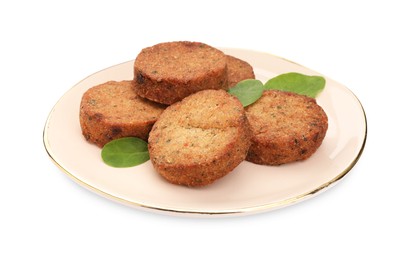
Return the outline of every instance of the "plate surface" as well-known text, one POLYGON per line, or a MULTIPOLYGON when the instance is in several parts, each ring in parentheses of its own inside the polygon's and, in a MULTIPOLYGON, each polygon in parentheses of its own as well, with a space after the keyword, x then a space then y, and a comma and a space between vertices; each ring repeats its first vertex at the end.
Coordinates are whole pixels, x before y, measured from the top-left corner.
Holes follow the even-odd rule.
MULTIPOLYGON (((85 141, 79 123, 79 108, 83 93, 92 86, 111 80, 129 80, 133 78, 133 60, 100 71, 86 78, 71 88, 56 104, 50 113, 45 126, 43 135, 45 148, 53 161, 70 177, 83 186, 105 197, 130 206, 163 213, 203 216, 212 216, 252 214, 272 210, 297 203, 311 197, 332 186, 350 171, 362 154, 366 139, 367 131, 366 117, 362 105, 354 94, 344 86, 326 77, 326 88, 317 98, 317 102, 325 111, 329 120, 329 127, 322 145, 312 157, 302 162, 297 162, 280 166, 263 166, 244 161, 231 173, 207 187, 197 188, 189 188, 168 183, 155 172, 150 161, 132 168, 112 168, 103 163, 100 155, 101 149, 85 141)), ((296 63, 268 54, 249 50, 222 48, 224 52, 247 61, 253 66, 256 78, 264 82, 277 75, 288 72, 297 72, 309 75, 321 75, 296 63)))

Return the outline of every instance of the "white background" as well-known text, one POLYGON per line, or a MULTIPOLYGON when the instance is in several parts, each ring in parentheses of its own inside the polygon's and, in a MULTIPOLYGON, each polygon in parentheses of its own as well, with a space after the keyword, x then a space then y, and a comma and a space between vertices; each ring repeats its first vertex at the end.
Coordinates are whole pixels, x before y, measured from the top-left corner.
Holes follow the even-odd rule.
POLYGON ((406 259, 406 179, 406 91, 407 47, 406 32, 407 16, 404 1, 207 1, 157 1, 148 1, 9 1, 0 3, 0 111, 1 126, 0 233, 0 259, 222 259, 406 259), (283 209, 251 216, 209 219, 168 216, 126 207, 101 197, 79 186, 58 169, 49 158, 42 144, 43 127, 49 112, 61 96, 81 79, 104 68, 135 58, 140 49, 162 41, 189 40, 205 42, 213 46, 243 48, 267 52, 295 61, 345 85, 357 95, 366 110, 368 122, 368 137, 364 152, 358 163, 342 181, 332 188, 311 199, 283 209))

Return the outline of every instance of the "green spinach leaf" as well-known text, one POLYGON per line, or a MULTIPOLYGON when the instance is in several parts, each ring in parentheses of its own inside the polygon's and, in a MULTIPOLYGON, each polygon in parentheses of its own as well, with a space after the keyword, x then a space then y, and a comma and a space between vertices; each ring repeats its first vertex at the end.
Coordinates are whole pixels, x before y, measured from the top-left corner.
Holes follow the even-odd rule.
POLYGON ((101 152, 102 159, 107 165, 120 168, 125 167, 130 167, 138 165, 144 163, 150 159, 148 149, 148 144, 144 140, 134 137, 126 137, 111 141, 104 146, 101 152))
POLYGON ((320 76, 309 76, 294 72, 289 73, 281 74, 269 80, 263 85, 266 90, 273 89, 294 92, 298 94, 306 95, 310 97, 314 98, 324 89, 325 85, 325 79, 320 76))
POLYGON ((247 79, 237 83, 235 86, 228 90, 228 92, 232 95, 236 96, 243 105, 245 107, 255 102, 256 101, 260 98, 262 94, 264 89, 263 84, 260 80, 251 79, 247 79))

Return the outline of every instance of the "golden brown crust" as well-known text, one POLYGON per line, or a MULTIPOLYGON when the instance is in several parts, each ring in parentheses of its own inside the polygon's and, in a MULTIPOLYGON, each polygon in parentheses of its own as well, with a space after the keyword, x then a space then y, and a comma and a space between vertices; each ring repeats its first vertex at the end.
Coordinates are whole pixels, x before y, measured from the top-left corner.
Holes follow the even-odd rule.
POLYGON ((200 186, 207 185, 224 176, 230 172, 245 159, 250 143, 251 134, 247 119, 244 112, 244 108, 238 100, 223 90, 203 90, 188 97, 168 107, 159 118, 150 133, 149 142, 149 151, 151 160, 155 169, 167 180, 172 183, 189 186, 200 186))
POLYGON ((180 42, 172 42, 160 43, 150 47, 145 48, 140 52, 135 60, 134 67, 134 80, 136 83, 136 91, 138 95, 162 104, 172 104, 183 99, 183 98, 201 90, 208 89, 228 89, 227 75, 226 55, 219 50, 203 43, 182 41, 180 42))
POLYGON ((80 123, 83 135, 90 142, 102 147, 111 140, 123 137, 132 136, 147 140, 149 132, 160 114, 164 111, 165 106, 150 101, 137 96, 134 91, 134 86, 132 81, 124 81, 118 82, 114 81, 110 81, 105 83, 95 86, 86 91, 82 97, 80 108, 80 123))
POLYGON ((321 144, 328 128, 328 119, 323 109, 316 103, 315 99, 305 96, 293 93, 274 90, 269 90, 264 92, 261 98, 255 103, 246 108, 246 113, 253 133, 252 144, 249 150, 246 160, 259 164, 270 165, 278 165, 309 158, 318 148, 321 144))
POLYGON ((228 80, 229 88, 230 88, 234 86, 239 82, 246 79, 255 79, 255 75, 253 69, 253 67, 247 62, 238 58, 234 57, 230 55, 225 55, 227 56, 228 76, 228 80))

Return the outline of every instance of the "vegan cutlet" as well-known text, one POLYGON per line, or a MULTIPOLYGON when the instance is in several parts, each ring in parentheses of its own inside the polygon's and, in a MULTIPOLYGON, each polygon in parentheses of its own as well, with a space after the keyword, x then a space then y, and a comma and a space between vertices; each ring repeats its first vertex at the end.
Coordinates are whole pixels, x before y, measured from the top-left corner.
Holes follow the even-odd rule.
POLYGON ((108 142, 114 139, 132 136, 147 140, 149 132, 159 116, 166 106, 152 102, 140 97, 135 93, 133 81, 111 81, 95 86, 87 90, 82 97, 80 108, 80 123, 83 135, 90 142, 102 147, 108 142))
POLYGON ((231 88, 237 84, 239 82, 246 79, 252 79, 256 78, 254 73, 253 68, 249 63, 245 61, 230 55, 225 55, 227 56, 228 78, 228 82, 229 88, 231 88))
POLYGON ((169 105, 181 100, 190 95, 201 90, 208 89, 228 89, 227 59, 225 54, 221 51, 206 44, 198 42, 179 41, 177 42, 170 42, 160 43, 150 47, 144 48, 137 56, 134 63, 134 80, 136 84, 136 90, 137 94, 143 97, 156 102, 169 105))
POLYGON ((279 165, 291 162, 307 159, 316 151, 321 144, 326 134, 328 127, 328 119, 323 109, 317 104, 315 99, 306 96, 293 93, 275 90, 266 90, 259 100, 245 108, 247 117, 253 133, 252 144, 249 150, 246 160, 257 164, 270 165, 279 165))
POLYGON ((166 108, 152 128, 148 141, 148 145, 151 161, 156 171, 171 183, 188 186, 202 186, 210 184, 229 173, 244 160, 250 145, 251 134, 247 119, 242 105, 237 99, 223 90, 204 90, 191 95, 180 101, 166 108))

